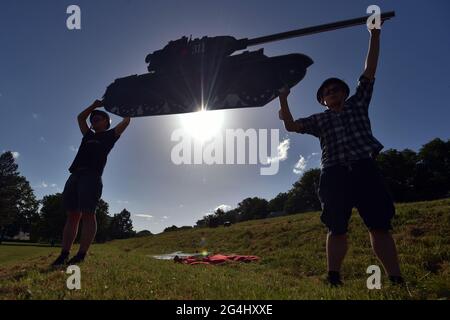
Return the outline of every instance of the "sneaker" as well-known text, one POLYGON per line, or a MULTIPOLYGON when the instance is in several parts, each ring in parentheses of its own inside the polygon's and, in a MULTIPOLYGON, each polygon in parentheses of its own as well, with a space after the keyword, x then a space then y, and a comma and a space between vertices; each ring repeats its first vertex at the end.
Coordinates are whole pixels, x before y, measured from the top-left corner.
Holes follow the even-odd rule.
POLYGON ((340 274, 339 272, 331 271, 330 272, 329 270, 328 275, 326 278, 326 283, 331 286, 334 287, 338 287, 343 286, 343 283, 341 279, 340 274))
POLYGON ((75 265, 84 261, 86 254, 84 253, 78 253, 70 259, 67 263, 70 265, 75 265))
POLYGON ((59 267, 67 264, 67 262, 69 254, 68 252, 62 252, 57 258, 51 265, 53 267, 59 267))
POLYGON ((405 284, 405 282, 402 276, 389 276, 389 280, 391 284, 391 285, 398 286, 404 286, 405 284))

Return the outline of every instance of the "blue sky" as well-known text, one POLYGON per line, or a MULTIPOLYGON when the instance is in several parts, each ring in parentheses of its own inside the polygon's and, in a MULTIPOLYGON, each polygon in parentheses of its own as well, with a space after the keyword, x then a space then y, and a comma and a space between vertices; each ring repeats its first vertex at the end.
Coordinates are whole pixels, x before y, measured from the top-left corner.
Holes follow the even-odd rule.
MULTIPOLYGON (((395 10, 398 16, 384 25, 380 61, 370 113, 374 135, 388 148, 410 148, 416 150, 423 144, 436 137, 448 139, 450 112, 446 96, 450 90, 449 65, 450 45, 446 15, 450 8, 449 1, 258 1, 254 0, 238 1, 48 1, 2 1, 0 7, 0 150, 10 150, 18 153, 19 170, 28 178, 38 197, 61 191, 69 174, 67 170, 82 139, 76 121, 76 115, 93 101, 103 95, 107 85, 117 78, 146 72, 145 56, 184 35, 202 36, 231 35, 238 38, 258 36, 365 15, 366 8, 373 3, 379 5, 383 11, 395 10), (82 30, 70 31, 66 28, 66 8, 72 4, 80 5, 82 30)), ((289 139, 290 145, 286 160, 281 162, 279 173, 273 176, 260 176, 260 165, 174 165, 169 158, 174 143, 170 140, 171 133, 182 125, 181 116, 150 117, 134 119, 111 153, 103 176, 104 186, 103 198, 110 204, 110 215, 126 208, 131 212, 135 229, 157 232, 170 225, 192 225, 206 213, 221 205, 235 207, 239 201, 252 195, 269 199, 286 190, 301 176, 292 172, 301 155, 307 160, 306 169, 320 165, 320 149, 318 140, 313 137, 286 133, 278 119, 278 102, 274 101, 263 108, 240 110, 218 111, 223 120, 219 133, 228 128, 280 129, 280 139, 289 139)), ((270 56, 299 52, 309 55, 315 62, 302 82, 292 90, 289 101, 295 118, 323 111, 315 100, 316 89, 325 78, 337 76, 347 81, 353 89, 363 69, 369 34, 363 26, 265 45, 265 53, 270 56)), ((113 116, 114 123, 121 119, 113 116)))

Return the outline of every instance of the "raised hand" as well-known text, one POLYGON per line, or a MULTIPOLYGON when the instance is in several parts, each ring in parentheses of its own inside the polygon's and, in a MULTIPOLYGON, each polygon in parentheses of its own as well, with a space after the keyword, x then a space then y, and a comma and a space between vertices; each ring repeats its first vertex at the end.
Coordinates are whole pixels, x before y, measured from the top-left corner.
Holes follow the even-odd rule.
POLYGON ((95 109, 98 108, 102 107, 103 105, 103 100, 97 100, 99 99, 95 100, 93 104, 90 106, 95 109))
POLYGON ((289 87, 283 87, 283 88, 279 90, 279 97, 285 99, 289 96, 290 92, 290 91, 289 87))

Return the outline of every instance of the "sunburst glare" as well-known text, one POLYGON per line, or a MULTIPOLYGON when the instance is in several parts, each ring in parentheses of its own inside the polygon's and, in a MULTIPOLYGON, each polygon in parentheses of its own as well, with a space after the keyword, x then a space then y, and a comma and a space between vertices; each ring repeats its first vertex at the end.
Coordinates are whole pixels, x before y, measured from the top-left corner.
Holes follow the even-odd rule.
POLYGON ((182 125, 184 129, 189 134, 194 138, 202 142, 207 141, 215 137, 222 127, 224 119, 224 111, 207 111, 203 108, 197 112, 180 115, 182 125))

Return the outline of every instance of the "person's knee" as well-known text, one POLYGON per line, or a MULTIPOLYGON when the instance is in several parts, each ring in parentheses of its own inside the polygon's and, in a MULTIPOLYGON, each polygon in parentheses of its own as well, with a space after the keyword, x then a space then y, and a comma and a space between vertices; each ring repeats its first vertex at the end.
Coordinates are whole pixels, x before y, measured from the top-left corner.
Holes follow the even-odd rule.
POLYGON ((78 223, 80 220, 82 216, 81 212, 72 211, 68 213, 68 220, 69 222, 73 222, 78 223))
POLYGON ((95 222, 96 220, 95 214, 91 213, 83 213, 81 218, 83 222, 95 222))

